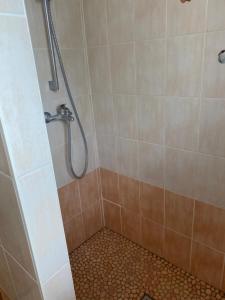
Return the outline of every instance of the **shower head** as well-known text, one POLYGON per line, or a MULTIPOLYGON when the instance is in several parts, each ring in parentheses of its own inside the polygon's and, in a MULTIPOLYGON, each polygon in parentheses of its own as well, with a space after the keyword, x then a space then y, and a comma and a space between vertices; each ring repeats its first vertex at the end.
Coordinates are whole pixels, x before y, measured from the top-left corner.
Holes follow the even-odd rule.
POLYGON ((221 64, 225 64, 225 50, 222 50, 218 55, 218 60, 221 64))

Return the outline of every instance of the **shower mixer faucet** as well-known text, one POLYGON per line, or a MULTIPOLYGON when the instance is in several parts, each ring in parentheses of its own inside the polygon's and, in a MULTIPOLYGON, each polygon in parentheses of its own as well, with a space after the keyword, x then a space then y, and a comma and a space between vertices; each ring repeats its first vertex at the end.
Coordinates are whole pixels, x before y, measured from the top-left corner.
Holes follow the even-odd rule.
POLYGON ((51 113, 47 112, 44 113, 45 117, 45 122, 48 123, 52 122, 53 121, 64 121, 69 122, 74 121, 74 118, 72 113, 70 109, 64 104, 60 105, 56 108, 56 114, 52 115, 51 113))

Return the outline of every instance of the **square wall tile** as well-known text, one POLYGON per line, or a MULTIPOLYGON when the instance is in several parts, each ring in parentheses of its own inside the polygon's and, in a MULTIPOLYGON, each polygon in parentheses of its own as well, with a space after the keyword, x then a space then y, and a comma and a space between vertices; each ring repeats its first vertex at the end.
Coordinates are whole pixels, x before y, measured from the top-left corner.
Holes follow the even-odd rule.
POLYGON ((225 267, 224 269, 223 276, 222 285, 222 289, 225 293, 225 267))
POLYGON ((66 237, 67 245, 69 253, 71 252, 81 245, 85 240, 85 231, 84 226, 83 219, 82 215, 78 215, 76 216, 71 218, 68 222, 64 223, 64 228, 66 237))
POLYGON ((139 135, 139 139, 144 141, 153 143, 162 144, 163 140, 164 120, 164 100, 162 97, 152 96, 140 96, 142 95, 138 96, 138 121, 139 135))
POLYGON ((67 0, 66 4, 60 0, 56 0, 54 3, 54 7, 56 16, 55 25, 56 23, 57 33, 59 37, 60 45, 63 48, 74 48, 83 46, 83 35, 81 17, 81 0, 67 0))
POLYGON ((117 125, 117 132, 120 137, 128 138, 137 139, 138 135, 137 120, 137 98, 136 96, 128 95, 114 95, 115 118, 115 121, 117 125))
POLYGON ((82 210, 84 210, 90 207, 98 201, 100 196, 99 193, 97 174, 97 171, 95 170, 85 175, 79 182, 80 195, 81 199, 81 204, 82 210))
POLYGON ((224 236, 225 228, 225 210, 203 203, 196 201, 195 209, 194 232, 194 240, 201 243, 213 248, 225 252, 225 234, 224 236))
POLYGON ((110 1, 112 0, 107 0, 108 16, 109 43, 115 43, 128 42, 133 40, 134 34, 134 0, 118 0, 110 1))
POLYGON ((63 269, 50 279, 46 285, 44 287, 44 295, 45 299, 50 300, 59 300, 63 299, 74 300, 76 299, 74 289, 73 281, 71 273, 71 268, 69 264, 67 264, 63 269))
POLYGON ((165 184, 167 189, 176 193, 182 195, 192 198, 195 198, 195 187, 197 167, 196 166, 198 156, 196 153, 187 151, 171 149, 166 147, 166 151, 165 184))
POLYGON ((141 219, 140 215, 132 213, 132 212, 125 209, 122 209, 122 234, 132 241, 137 243, 140 244, 141 240, 141 219))
POLYGON ((144 218, 147 219, 153 220, 155 222, 162 224, 164 224, 164 190, 160 188, 149 185, 150 184, 141 183, 140 199, 141 213, 144 218))
POLYGON ((26 235, 22 220, 15 190, 12 181, 8 178, 0 174, 0 183, 1 199, 0 222, 0 232, 1 240, 2 244, 7 251, 12 254, 21 265, 35 278, 35 273, 30 252, 26 235))
POLYGON ((204 202, 209 202, 215 205, 225 208, 225 184, 224 186, 225 178, 225 159, 211 156, 203 155, 199 154, 196 164, 197 172, 195 186, 195 192, 196 198, 204 202))
POLYGON ((88 48, 88 58, 90 71, 90 75, 92 91, 94 93, 108 93, 111 91, 110 70, 109 61, 108 48, 109 47, 106 46, 102 47, 88 48))
POLYGON ((223 0, 219 0, 215 1, 213 0, 209 0, 208 5, 208 23, 207 25, 208 31, 225 30, 225 21, 223 13, 225 10, 225 1, 223 0))
POLYGON ((83 212, 83 216, 85 228, 86 239, 90 238, 93 235, 102 228, 102 221, 101 210, 99 202, 98 202, 83 212))
POLYGON ((126 176, 130 177, 137 178, 138 174, 138 142, 132 140, 128 140, 120 138, 118 140, 118 154, 117 152, 118 158, 118 165, 119 173, 126 176))
POLYGON ((112 203, 107 201, 103 201, 104 210, 105 224, 106 227, 118 233, 121 233, 121 207, 112 203))
POLYGON ((11 76, 3 76, 0 82, 0 90, 2 91, 0 101, 0 110, 1 120, 4 131, 6 141, 11 141, 8 143, 8 150, 12 158, 11 161, 15 176, 20 176, 37 168, 48 163, 51 159, 49 148, 49 144, 43 114, 43 109, 41 101, 33 53, 30 41, 27 23, 25 18, 18 17, 12 18, 3 14, 0 18, 0 28, 2 28, 0 50, 1 53, 0 60, 1 67, 3 74, 11 74, 11 76), (22 139, 21 134, 27 137, 22 139), (12 81, 14 87, 12 90, 12 81), (14 106, 13 113, 11 113, 14 106))
POLYGON ((222 277, 223 267, 224 255, 208 248, 195 242, 194 242, 192 247, 191 272, 196 276, 202 280, 218 288, 220 288, 221 281, 222 277))
POLYGON ((187 271, 191 270, 190 269, 190 262, 191 244, 191 240, 170 230, 166 229, 165 232, 165 245, 164 254, 166 258, 167 259, 171 262, 187 271))
POLYGON ((84 14, 86 33, 87 41, 89 46, 102 45, 106 44, 107 42, 107 21, 106 4, 106 0, 84 0, 83 3, 84 14))
POLYGON ((137 85, 137 93, 141 94, 160 95, 164 94, 165 86, 165 41, 160 39, 155 39, 148 42, 140 43, 136 43, 135 48, 136 61, 137 85))
POLYGON ((138 40, 148 40, 152 38, 161 37, 163 37, 165 33, 165 27, 166 5, 166 1, 164 0, 156 0, 158 1, 150 0, 135 0, 135 39, 138 40))
MULTIPOLYGON (((12 279, 10 273, 10 271, 7 265, 7 261, 2 247, 0 247, 0 289, 4 291, 10 298, 11 300, 15 300, 16 298, 15 290, 14 289, 12 279)), ((1 297, 1 291, 0 294, 0 299, 2 300, 1 297)))
POLYGON ((23 268, 18 264, 16 260, 7 254, 6 253, 8 263, 15 287, 16 291, 17 298, 15 299, 25 300, 29 299, 36 300, 41 300, 42 298, 41 292, 39 289, 37 282, 33 280, 33 278, 28 274, 30 273, 25 272, 23 268))
POLYGON ((193 218, 194 212, 194 200, 189 198, 184 197, 176 194, 169 191, 166 191, 165 196, 165 218, 166 216, 165 225, 168 227, 177 232, 185 235, 191 237, 192 235, 193 218))
POLYGON ((45 28, 45 24, 43 12, 42 4, 40 1, 20 0, 19 1, 11 0, 6 2, 5 0, 1 0, 2 3, 16 3, 16 5, 21 5, 23 1, 25 3, 27 18, 28 18, 29 28, 31 35, 32 44, 34 49, 41 48, 47 48, 47 40, 45 28))
POLYGON ((34 258, 39 279, 42 284, 46 283, 48 279, 59 270, 64 264, 68 263, 68 259, 66 243, 58 197, 52 166, 46 166, 33 173, 23 177, 17 182, 18 191, 22 209, 26 224, 26 228, 28 233, 31 247, 34 258))
POLYGON ((164 255, 163 254, 164 234, 164 230, 162 226, 156 223, 149 220, 143 218, 142 221, 142 243, 143 247, 144 247, 150 251, 160 256, 164 255))
POLYGON ((179 96, 194 97, 199 96, 200 92, 200 83, 202 60, 202 54, 203 38, 201 34, 195 35, 185 36, 173 38, 168 39, 168 49, 167 58, 168 62, 167 71, 167 94, 171 96, 179 96))
MULTIPOLYGON (((207 34, 205 53, 205 58, 204 67, 205 65, 204 74, 204 79, 203 92, 206 97, 211 98, 225 98, 225 88, 224 84, 225 78, 225 70, 224 65, 218 62, 218 55, 221 50, 224 49, 224 36, 225 32, 212 32, 207 34)), ((219 13, 219 11, 216 12, 219 13)))
POLYGON ((119 175, 119 193, 120 201, 124 208, 134 212, 135 213, 139 213, 140 211, 140 198, 139 193, 140 189, 140 185, 139 181, 133 179, 125 176, 119 175))
POLYGON ((111 68, 112 84, 112 88, 114 93, 128 93, 133 94, 135 91, 135 75, 134 48, 134 44, 132 43, 128 43, 130 44, 125 44, 115 45, 110 47, 111 59, 111 68))
POLYGON ((71 183, 59 189, 58 194, 59 192, 59 197, 61 210, 63 219, 64 222, 68 222, 71 218, 76 216, 80 214, 81 212, 81 202, 79 192, 79 188, 78 181, 76 180, 71 183))
POLYGON ((9 0, 5 1, 6 0, 0 0, 0 13, 7 13, 20 14, 24 14, 24 7, 23 0, 16 0, 18 1, 13 0, 9 0))
POLYGON ((73 96, 79 96, 88 94, 88 68, 87 63, 85 57, 85 53, 83 48, 77 48, 75 49, 63 49, 62 52, 62 57, 64 61, 65 68, 71 88, 71 93, 72 91, 73 96), (79 70, 79 72, 76 71, 79 70))
POLYGON ((200 131, 200 136, 199 147, 200 151, 206 153, 215 155, 225 157, 225 135, 224 131, 225 125, 225 100, 218 100, 212 99, 203 101, 202 106, 201 112, 200 131))
POLYGON ((190 33, 194 33, 203 32, 205 28, 206 16, 206 6, 207 2, 204 0, 193 1, 187 4, 183 4, 176 0, 169 0, 168 3, 168 35, 182 35, 190 33))
POLYGON ((105 94, 100 94, 96 95, 93 95, 93 103, 95 120, 96 128, 98 134, 112 134, 115 132, 114 115, 114 110, 113 97, 105 94))
POLYGON ((143 181, 160 187, 163 186, 164 182, 163 161, 163 148, 161 145, 142 143, 144 142, 139 142, 139 179, 143 181))
POLYGON ((192 150, 196 150, 198 141, 198 131, 199 123, 198 125, 199 111, 199 99, 193 99, 169 98, 166 100, 165 115, 165 141, 168 146, 192 150))
POLYGON ((101 174, 101 179, 102 191, 102 195, 104 199, 109 200, 115 203, 120 204, 121 202, 120 197, 119 199, 118 182, 118 174, 114 172, 104 169, 102 169, 100 170, 101 174))
POLYGON ((111 135, 97 135, 98 150, 99 156, 99 163, 101 168, 110 169, 108 170, 116 171, 118 170, 117 165, 117 157, 116 153, 117 147, 117 139, 115 136, 111 135))

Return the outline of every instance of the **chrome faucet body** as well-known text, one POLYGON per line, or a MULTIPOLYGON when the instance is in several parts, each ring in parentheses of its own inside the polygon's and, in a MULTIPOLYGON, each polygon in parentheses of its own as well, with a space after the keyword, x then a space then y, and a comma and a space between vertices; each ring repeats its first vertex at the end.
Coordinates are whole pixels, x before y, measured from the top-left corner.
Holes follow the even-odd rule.
POLYGON ((74 118, 72 113, 70 109, 64 104, 63 104, 59 106, 58 106, 56 110, 56 114, 52 114, 48 112, 46 112, 44 113, 45 117, 45 122, 48 123, 55 121, 60 121, 69 122, 74 121, 74 118))

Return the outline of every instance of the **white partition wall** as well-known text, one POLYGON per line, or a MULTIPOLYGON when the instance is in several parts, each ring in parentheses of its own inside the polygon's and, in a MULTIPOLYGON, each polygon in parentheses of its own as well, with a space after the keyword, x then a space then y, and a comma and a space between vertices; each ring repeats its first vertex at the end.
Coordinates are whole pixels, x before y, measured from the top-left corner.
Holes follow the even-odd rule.
POLYGON ((0 118, 0 287, 11 299, 28 300, 71 300, 75 299, 75 295, 64 233, 48 139, 44 121, 42 104, 39 89, 34 59, 23 1, 19 0, 0 0, 0 118))

